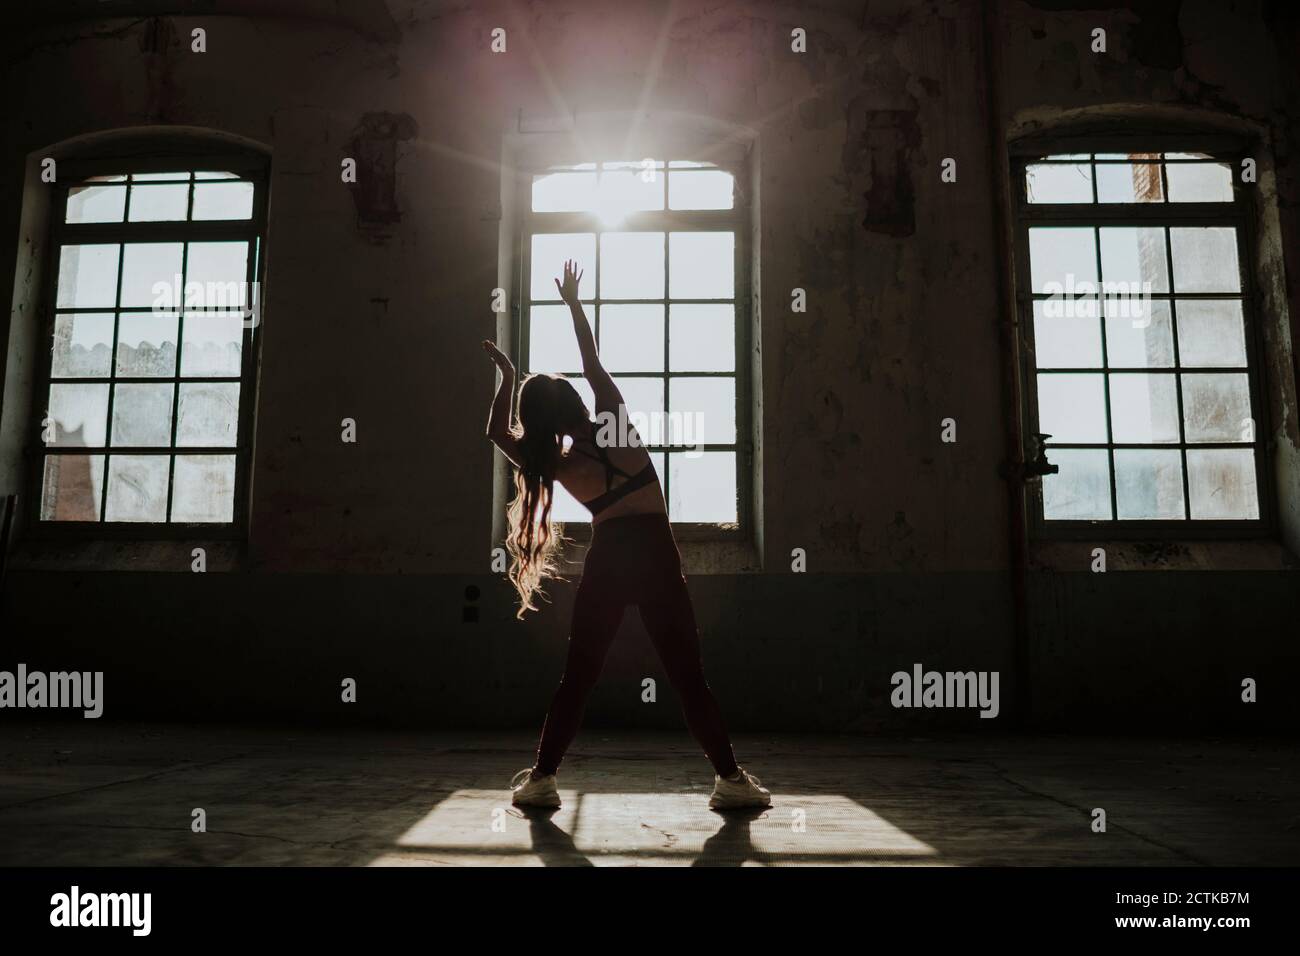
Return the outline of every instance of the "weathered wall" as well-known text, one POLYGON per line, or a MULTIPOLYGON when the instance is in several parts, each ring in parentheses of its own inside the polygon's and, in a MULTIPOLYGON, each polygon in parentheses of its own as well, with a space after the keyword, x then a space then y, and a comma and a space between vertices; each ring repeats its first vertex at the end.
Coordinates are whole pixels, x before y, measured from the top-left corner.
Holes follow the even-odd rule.
MULTIPOLYGON (((10 39, 0 263, 18 262, 22 173, 30 155, 84 134, 117 127, 185 125, 229 132, 266 145, 273 155, 267 280, 249 536, 245 551, 214 550, 208 575, 189 575, 190 546, 21 544, 8 571, 0 663, 105 669, 123 712, 335 715, 338 678, 360 676, 365 716, 450 724, 535 722, 560 667, 570 589, 557 585, 555 608, 515 625, 507 591, 487 574, 493 515, 492 450, 481 434, 494 378, 476 343, 494 330, 503 139, 525 117, 648 110, 654 118, 686 113, 754 131, 759 155, 760 370, 762 546, 736 562, 684 544, 713 681, 737 726, 868 729, 916 720, 887 706, 888 674, 919 660, 931 668, 1002 669, 1008 702, 1014 633, 1006 490, 997 468, 1006 457, 995 236, 994 138, 1034 128, 1072 111, 1163 105, 1247 118, 1273 140, 1281 199, 1295 197, 1294 64, 1273 45, 1280 21, 1259 3, 1165 2, 1138 13, 1097 3, 999 3, 991 43, 1004 73, 1002 102, 991 116, 981 6, 973 3, 452 3, 371 0, 351 3, 220 3, 214 15, 170 17, 167 3, 136 3, 140 17, 98 21, 54 13, 10 39), (367 130, 389 122, 396 129, 396 222, 365 224, 337 169, 367 130), (480 622, 461 623, 467 585, 482 588, 480 622), (1108 28, 1111 53, 1102 58, 1087 49, 1092 27, 1108 28), (809 573, 788 573, 793 547, 807 549, 809 573), (943 417, 958 419, 958 443, 938 442, 943 417), (942 158, 958 159, 958 183, 939 182, 942 158), (340 443, 339 420, 355 418, 360 441, 340 443), (507 28, 508 53, 491 54, 489 32, 507 28), (788 310, 791 288, 808 290, 808 312, 788 310), (193 27, 206 28, 208 53, 188 51, 193 27), (792 28, 807 30, 808 53, 790 52, 792 28)), ((1169 726, 1297 725, 1296 707, 1265 700, 1245 719, 1231 697, 1239 669, 1291 662, 1298 593, 1282 547, 1204 547, 1171 571, 1089 580, 1085 547, 1037 557, 1029 590, 1030 646, 1036 718, 1061 727, 1141 717, 1169 726), (1134 650, 1158 632, 1170 654, 1134 650), (1228 635, 1245 591, 1255 603, 1228 635)), ((640 704, 639 677, 660 673, 643 641, 617 647, 591 715, 610 724, 676 723, 676 714, 640 704)), ((1278 427, 1281 455, 1296 455, 1295 409, 1278 427)), ((1277 304, 1298 315, 1278 248, 1277 304)), ((971 724, 970 712, 930 717, 971 724)))

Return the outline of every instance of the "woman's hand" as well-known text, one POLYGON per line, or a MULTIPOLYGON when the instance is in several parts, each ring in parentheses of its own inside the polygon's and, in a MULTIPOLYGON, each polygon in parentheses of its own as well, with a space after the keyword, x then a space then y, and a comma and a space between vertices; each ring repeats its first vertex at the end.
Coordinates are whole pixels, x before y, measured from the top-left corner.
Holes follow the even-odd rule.
POLYGON ((560 278, 554 279, 561 298, 566 304, 573 305, 579 302, 579 283, 585 272, 578 272, 576 262, 567 259, 564 266, 563 282, 560 278))
POLYGON ((505 378, 515 375, 515 369, 509 358, 491 341, 485 339, 482 344, 484 349, 505 378))

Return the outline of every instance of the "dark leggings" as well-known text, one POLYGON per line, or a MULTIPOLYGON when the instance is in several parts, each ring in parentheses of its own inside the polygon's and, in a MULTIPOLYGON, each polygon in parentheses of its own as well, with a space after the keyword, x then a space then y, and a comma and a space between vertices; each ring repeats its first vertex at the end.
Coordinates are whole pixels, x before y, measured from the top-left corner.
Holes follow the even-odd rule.
POLYGON ((720 776, 731 776, 737 767, 720 710, 704 678, 697 627, 670 524, 665 515, 646 514, 614 518, 595 525, 575 601, 565 671, 546 718, 534 767, 539 775, 554 773, 578 730, 589 695, 597 682, 607 653, 628 605, 636 605, 669 679, 680 697, 688 726, 720 776))

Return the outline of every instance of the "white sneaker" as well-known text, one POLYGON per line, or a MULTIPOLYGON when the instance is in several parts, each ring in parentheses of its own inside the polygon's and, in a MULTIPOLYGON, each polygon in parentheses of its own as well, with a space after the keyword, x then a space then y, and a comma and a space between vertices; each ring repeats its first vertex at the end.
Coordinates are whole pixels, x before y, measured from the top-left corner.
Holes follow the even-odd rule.
POLYGON ((536 778, 532 776, 532 768, 527 768, 514 775, 511 781, 512 803, 519 806, 550 808, 557 808, 562 805, 556 784, 556 775, 552 774, 536 778))
POLYGON ((761 781, 739 767, 736 774, 730 778, 715 776, 715 788, 709 800, 709 808, 718 810, 748 808, 767 807, 771 806, 771 796, 769 791, 761 786, 761 781))

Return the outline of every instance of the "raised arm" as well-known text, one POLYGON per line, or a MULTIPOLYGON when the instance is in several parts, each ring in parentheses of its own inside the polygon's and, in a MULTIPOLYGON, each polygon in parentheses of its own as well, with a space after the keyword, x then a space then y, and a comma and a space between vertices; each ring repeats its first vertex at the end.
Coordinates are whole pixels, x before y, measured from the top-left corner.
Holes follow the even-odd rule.
POLYGON ((569 307, 583 366, 583 374, 593 389, 597 412, 606 411, 616 412, 623 399, 612 378, 601 363, 592 331, 579 299, 579 283, 583 273, 579 271, 575 262, 566 260, 563 279, 554 279, 561 298, 569 307))
POLYGON ((521 463, 518 443, 512 428, 512 404, 515 380, 515 370, 508 357, 489 340, 483 340, 483 347, 499 370, 501 377, 490 411, 486 434, 517 468, 521 463))

